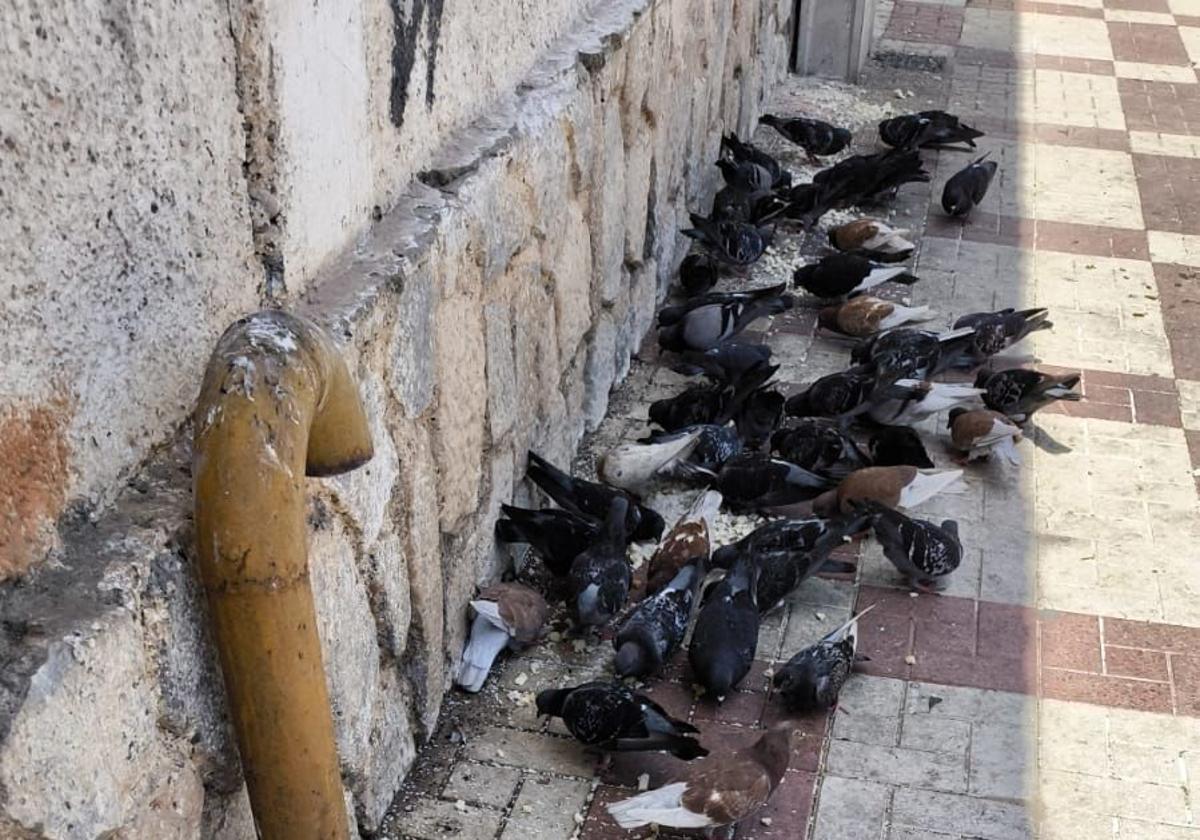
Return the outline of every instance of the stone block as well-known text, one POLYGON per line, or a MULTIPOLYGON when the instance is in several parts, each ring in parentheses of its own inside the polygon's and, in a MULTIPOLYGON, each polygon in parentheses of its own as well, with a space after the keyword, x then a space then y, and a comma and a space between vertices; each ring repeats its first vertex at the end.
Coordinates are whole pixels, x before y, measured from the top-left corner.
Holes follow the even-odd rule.
POLYGON ((588 217, 591 233, 593 265, 593 281, 600 303, 610 304, 618 299, 621 289, 621 267, 624 261, 625 247, 626 190, 625 177, 626 168, 619 99, 609 93, 612 88, 605 88, 598 94, 603 117, 597 127, 599 140, 597 154, 591 177, 592 200, 588 217))
POLYGON ((554 285, 555 305, 559 331, 558 345, 564 354, 573 354, 592 323, 592 308, 590 292, 592 280, 592 254, 591 233, 584 215, 584 208, 576 201, 571 201, 562 207, 563 233, 561 238, 546 245, 551 252, 547 265, 554 285))
POLYGON ((418 417, 432 404, 435 372, 434 337, 434 299, 432 272, 428 264, 422 263, 405 272, 401 289, 397 295, 396 306, 396 327, 387 368, 389 386, 395 398, 401 404, 405 418, 412 419, 418 417))
POLYGON ((529 776, 525 781, 517 798, 510 818, 501 836, 501 840, 567 840, 573 835, 582 819, 584 807, 591 789, 590 782, 582 780, 571 780, 542 776, 529 776))
POLYGON ((485 305, 484 315, 486 334, 487 361, 486 365, 488 410, 491 438, 493 442, 503 439, 511 429, 516 418, 517 402, 516 375, 513 353, 513 335, 509 306, 499 303, 485 305))
POLYGON ((454 837, 460 840, 492 840, 499 829, 502 817, 500 813, 465 804, 460 806, 455 802, 420 798, 411 811, 404 814, 404 836, 424 840, 444 840, 448 837, 454 837))
POLYGON ((481 477, 481 457, 484 441, 484 423, 488 396, 485 373, 485 345, 482 319, 478 300, 464 297, 446 299, 437 307, 436 346, 438 381, 438 401, 435 425, 437 430, 438 492, 441 508, 441 528, 451 534, 461 526, 465 517, 476 508, 481 477))
POLYGON ((603 419, 608 405, 608 397, 615 375, 617 328, 608 312, 603 312, 599 317, 594 327, 589 346, 588 358, 584 370, 584 411, 587 431, 594 431, 603 419))
POLYGON ((498 809, 506 809, 521 778, 521 772, 516 769, 461 762, 454 768, 443 792, 445 798, 498 809))
POLYGON ((529 732, 489 727, 480 735, 469 742, 466 748, 466 756, 473 760, 587 779, 592 777, 593 763, 574 739, 529 732))
POLYGON ((412 618, 412 604, 405 544, 397 535, 388 533, 365 550, 363 563, 372 612, 376 623, 379 644, 384 653, 398 660, 404 655, 407 646, 409 629, 412 618))
POLYGON ((342 516, 327 502, 318 497, 312 500, 309 510, 310 536, 310 573, 339 753, 344 766, 357 769, 365 763, 379 676, 379 653, 376 641, 376 628, 364 581, 358 570, 356 556, 360 548, 342 516))

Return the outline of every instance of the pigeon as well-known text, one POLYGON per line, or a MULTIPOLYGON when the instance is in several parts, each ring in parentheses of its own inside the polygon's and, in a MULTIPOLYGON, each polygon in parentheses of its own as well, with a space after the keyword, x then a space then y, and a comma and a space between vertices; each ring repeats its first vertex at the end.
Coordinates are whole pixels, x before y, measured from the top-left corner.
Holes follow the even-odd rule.
MULTIPOLYGON (((654 430, 645 438, 641 438, 638 442, 650 444, 669 439, 681 434, 698 433, 698 439, 684 461, 691 466, 696 466, 711 471, 718 471, 726 460, 743 451, 744 445, 735 426, 729 425, 703 424, 684 428, 674 433, 670 433, 654 430)), ((675 459, 661 468, 662 477, 670 479, 687 480, 694 479, 694 475, 679 466, 681 460, 675 459)))
POLYGON ((470 604, 475 614, 468 642, 464 650, 460 667, 455 682, 468 692, 475 693, 481 690, 496 656, 506 647, 519 648, 534 642, 539 638, 549 613, 549 606, 539 593, 521 583, 498 583, 481 592, 470 604))
POLYGON ((787 187, 791 182, 791 174, 772 156, 751 143, 739 139, 736 134, 730 133, 722 137, 720 152, 722 156, 737 162, 751 162, 765 169, 771 176, 771 189, 777 189, 787 187))
POLYGON ((715 195, 709 220, 715 222, 736 222, 761 227, 789 210, 790 206, 786 200, 772 192, 746 192, 734 186, 725 186, 715 195))
POLYGON ((928 417, 975 400, 985 393, 983 389, 960 383, 939 383, 913 379, 899 379, 886 389, 878 389, 879 398, 871 400, 867 412, 871 419, 882 425, 907 426, 919 423, 928 417), (907 392, 902 396, 896 395, 896 389, 903 389, 907 392))
POLYGON ((836 704, 840 691, 847 680, 857 659, 858 620, 876 606, 872 604, 826 635, 816 643, 800 651, 789 659, 773 676, 773 685, 786 706, 793 711, 810 712, 831 708, 836 704))
POLYGON ((731 826, 751 816, 766 804, 783 779, 789 765, 794 732, 789 723, 773 726, 749 748, 705 762, 703 767, 686 778, 608 805, 607 810, 621 828, 628 830, 652 824, 679 828, 704 829, 711 834, 715 829, 731 826))
POLYGON ((781 458, 813 472, 833 478, 840 479, 859 469, 872 465, 872 461, 846 432, 838 422, 824 418, 804 418, 777 432, 771 438, 772 451, 781 458))
POLYGON ((533 452, 529 450, 527 476, 560 506, 572 512, 592 517, 598 520, 605 518, 609 512, 613 498, 617 496, 623 496, 630 504, 628 516, 633 539, 638 541, 657 540, 665 529, 665 522, 657 512, 647 506, 639 504, 635 497, 620 489, 570 476, 533 452))
POLYGON ((774 388, 764 387, 755 390, 738 406, 734 409, 732 418, 738 435, 748 450, 759 450, 764 446, 781 421, 785 402, 784 396, 774 388))
POLYGON ((913 508, 936 495, 961 478, 963 470, 921 471, 911 466, 892 466, 888 467, 869 467, 855 472, 841 482, 836 489, 824 494, 816 499, 813 504, 814 513, 821 516, 832 516, 838 513, 848 514, 854 511, 856 502, 868 500, 878 502, 889 507, 913 508))
POLYGON ((1081 375, 1071 374, 1056 376, 1026 369, 1013 369, 999 372, 979 371, 974 385, 984 389, 983 402, 989 408, 1002 413, 1019 423, 1025 423, 1033 413, 1058 400, 1079 401, 1084 396, 1073 389, 1080 383, 1081 375))
POLYGON ((767 113, 760 118, 760 122, 773 128, 786 139, 799 146, 804 150, 810 163, 817 163, 817 156, 826 156, 835 154, 847 148, 853 138, 851 132, 844 128, 837 127, 820 120, 804 118, 783 118, 767 113))
POLYGON ((735 190, 749 194, 760 194, 769 191, 772 187, 774 180, 770 171, 757 163, 747 160, 737 162, 727 158, 723 158, 715 162, 727 185, 735 190))
POLYGON ((749 671, 757 648, 759 624, 759 613, 756 601, 756 567, 751 557, 742 555, 721 581, 707 590, 693 629, 688 651, 689 661, 695 677, 711 696, 723 698, 737 686, 749 671))
POLYGON ((672 371, 686 376, 705 375, 716 381, 734 381, 751 368, 769 363, 771 356, 771 348, 766 345, 728 340, 702 351, 685 351, 681 353, 681 360, 671 366, 672 371))
POLYGON ((573 736, 583 744, 608 751, 666 751, 686 762, 709 754, 692 735, 699 732, 694 726, 674 718, 650 699, 618 682, 600 682, 596 681, 569 688, 542 690, 535 699, 538 715, 560 717, 573 736))
POLYGON ((985 154, 954 175, 944 185, 942 197, 942 207, 947 214, 953 217, 965 216, 983 200, 998 168, 996 161, 988 161, 985 154))
POLYGON ((927 379, 958 364, 969 351, 975 332, 972 327, 956 328, 941 334, 905 327, 902 327, 867 338, 852 350, 851 359, 854 364, 873 364, 880 378, 891 381, 902 378, 927 379))
POLYGON ((694 599, 703 573, 700 563, 685 566, 661 589, 635 606, 619 624, 613 642, 616 652, 615 669, 618 676, 646 678, 659 672, 681 643, 690 621, 694 599))
POLYGON ((711 257, 703 254, 689 254, 681 263, 679 275, 680 285, 686 295, 692 297, 706 293, 716 285, 719 277, 717 265, 711 257))
POLYGON ((888 426, 879 430, 872 435, 868 443, 868 451, 873 466, 899 466, 906 465, 930 470, 936 466, 926 451, 919 436, 915 430, 902 426, 888 426))
POLYGON ((786 292, 786 282, 772 286, 742 291, 726 292, 710 292, 696 296, 680 304, 663 307, 656 315, 658 327, 668 326, 678 323, 690 312, 702 306, 736 304, 742 305, 782 297, 787 303, 791 297, 786 292))
POLYGON ((652 595, 658 592, 672 580, 685 566, 708 564, 710 550, 712 525, 719 511, 722 500, 721 494, 713 490, 707 490, 700 494, 689 509, 674 525, 650 559, 647 568, 647 593, 652 595))
POLYGON ((716 474, 693 467, 693 475, 699 479, 707 478, 722 495, 728 508, 735 512, 768 511, 812 499, 835 484, 832 480, 791 463, 756 452, 744 452, 729 459, 716 474))
POLYGON ((831 568, 843 572, 854 572, 853 565, 829 561, 830 554, 853 534, 863 531, 867 526, 867 519, 861 516, 851 516, 832 520, 819 518, 799 520, 777 520, 767 523, 732 545, 720 548, 713 554, 713 566, 729 568, 744 554, 752 559, 757 570, 756 603, 762 615, 775 609, 808 578, 825 568, 831 568))
POLYGON ((859 338, 865 337, 909 323, 929 320, 934 314, 929 306, 910 307, 862 294, 840 304, 821 308, 818 313, 818 326, 843 335, 859 338))
POLYGON ((1033 332, 1051 328, 1054 324, 1047 319, 1048 310, 1044 308, 1017 310, 1009 308, 993 312, 971 313, 960 317, 953 324, 954 329, 971 327, 975 332, 967 351, 967 360, 972 367, 982 364, 990 358, 1020 341, 1033 332))
POLYGON ((854 410, 866 402, 876 386, 876 376, 873 367, 860 365, 850 369, 825 376, 810 384, 806 390, 787 399, 784 409, 787 415, 795 417, 835 417, 854 410))
POLYGON ((861 218, 830 229, 828 236, 830 244, 836 249, 845 253, 851 253, 881 262, 899 262, 907 260, 913 253, 915 245, 905 238, 911 232, 905 229, 893 228, 885 222, 870 218, 861 218))
POLYGON ((728 303, 703 305, 687 311, 680 319, 660 329, 658 335, 659 344, 663 349, 676 352, 691 350, 707 350, 726 340, 735 336, 759 318, 780 313, 792 308, 795 300, 789 295, 780 295, 772 298, 750 301, 736 301, 728 303))
POLYGON ((723 424, 734 416, 738 409, 750 395, 768 382, 778 369, 777 365, 760 365, 744 372, 735 380, 728 380, 717 384, 693 386, 673 397, 657 400, 650 404, 648 411, 648 421, 657 425, 668 432, 678 431, 686 427, 701 424, 723 424))
POLYGON ((701 440, 702 428, 694 424, 689 430, 661 436, 651 443, 631 442, 620 444, 602 455, 597 464, 598 476, 607 484, 628 491, 637 492, 652 484, 655 480, 673 475, 675 466, 689 457, 701 440))
POLYGON ((761 257, 770 241, 771 235, 768 230, 745 222, 707 219, 697 214, 690 214, 690 219, 693 227, 681 231, 684 235, 697 241, 718 260, 736 267, 750 266, 761 257))
POLYGON ((965 143, 972 148, 976 145, 974 141, 985 134, 962 123, 958 117, 939 110, 930 110, 912 114, 899 116, 882 121, 878 127, 881 140, 886 144, 898 149, 912 150, 917 148, 965 143))
POLYGON ((496 541, 503 543, 526 543, 535 549, 549 571, 559 577, 567 575, 573 560, 596 540, 600 533, 600 523, 591 517, 560 509, 532 510, 501 504, 502 518, 497 520, 494 530, 496 541))
POLYGON ((922 588, 934 585, 935 580, 953 572, 961 563, 963 550, 958 534, 958 524, 952 520, 943 521, 940 526, 928 521, 913 519, 891 508, 873 501, 861 501, 856 504, 860 511, 870 516, 872 526, 885 555, 915 586, 922 588))
POLYGON ((836 254, 822 258, 819 262, 798 268, 793 275, 793 283, 818 298, 840 298, 863 292, 889 281, 911 285, 920 279, 901 266, 878 266, 865 258, 850 254, 836 254))
POLYGON ((1002 413, 988 409, 968 410, 957 408, 950 411, 947 426, 951 431, 951 437, 954 447, 965 454, 964 462, 987 457, 994 452, 1008 462, 1015 465, 1020 463, 1020 456, 1014 444, 1021 439, 1021 427, 1002 413))
POLYGON ((631 572, 626 555, 626 526, 629 503, 624 496, 614 496, 600 538, 573 561, 568 577, 575 613, 579 623, 588 626, 604 625, 624 607, 631 585, 631 572))
MULTIPOLYGON (((900 186, 909 183, 930 181, 930 175, 923 167, 919 153, 914 150, 897 150, 893 149, 874 154, 851 156, 813 175, 813 186, 820 191, 817 197, 809 200, 826 209, 859 205, 878 204, 895 197, 900 186)), ((794 202, 799 198, 794 187, 790 197, 794 202)))

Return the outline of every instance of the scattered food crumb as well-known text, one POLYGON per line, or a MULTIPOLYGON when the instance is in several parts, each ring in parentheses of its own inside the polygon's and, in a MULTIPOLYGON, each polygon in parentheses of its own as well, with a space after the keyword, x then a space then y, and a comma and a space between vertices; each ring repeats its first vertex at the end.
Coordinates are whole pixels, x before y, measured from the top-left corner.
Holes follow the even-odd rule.
POLYGON ((646 791, 649 787, 649 773, 643 773, 638 776, 637 787, 639 791, 646 791))
POLYGON ((915 665, 917 660, 915 656, 911 654, 905 656, 905 660, 906 664, 911 665, 915 665))
POLYGON ((454 804, 455 809, 461 813, 467 813, 467 806, 464 800, 460 799, 457 799, 454 804))
POLYGON ((514 680, 514 684, 518 686, 523 686, 528 680, 528 674, 522 671, 514 680))
POLYGON ((825 620, 826 616, 823 612, 815 611, 815 617, 820 621, 825 620))
POLYGON ((521 807, 522 812, 527 814, 532 813, 533 809, 530 805, 526 804, 522 804, 521 807))
POLYGON ((772 818, 768 817, 760 817, 760 822, 763 826, 767 826, 767 827, 771 826, 773 822, 772 818))

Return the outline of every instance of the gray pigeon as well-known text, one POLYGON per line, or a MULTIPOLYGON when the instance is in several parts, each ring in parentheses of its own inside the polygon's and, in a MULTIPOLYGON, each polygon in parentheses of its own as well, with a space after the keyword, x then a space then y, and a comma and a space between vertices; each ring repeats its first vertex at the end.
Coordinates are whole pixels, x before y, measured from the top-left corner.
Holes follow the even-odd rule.
POLYGON ((698 564, 691 564, 682 568, 665 587, 636 606, 621 623, 612 643, 616 651, 615 670, 620 677, 631 676, 645 678, 657 673, 670 658, 682 641, 691 617, 693 605, 702 572, 698 564))
POLYGON ((709 219, 694 213, 689 216, 693 227, 682 231, 683 235, 696 240, 717 259, 735 267, 749 266, 760 259, 773 238, 771 229, 737 221, 709 219))
POLYGON ((708 304, 691 309, 674 322, 660 329, 658 335, 660 345, 663 349, 679 352, 691 350, 707 350, 736 335, 760 317, 777 314, 792 308, 795 300, 789 295, 783 294, 775 297, 758 300, 708 304))
POLYGON ((773 677, 773 685, 791 710, 807 712, 829 708, 835 704, 841 689, 848 678, 857 659, 858 619, 875 607, 872 604, 812 645, 795 654, 773 677))
POLYGON ((752 559, 747 555, 739 558, 726 577, 708 591, 696 620, 688 652, 691 666, 696 678, 712 697, 722 698, 735 688, 747 674, 753 662, 758 640, 759 616, 756 600, 756 568, 752 559))
POLYGON ((983 200, 999 166, 995 161, 986 161, 986 154, 951 177, 946 183, 943 190, 942 203, 943 208, 948 215, 957 217, 966 215, 983 200))
POLYGON ((963 549, 958 534, 958 524, 952 520, 943 521, 940 526, 928 521, 913 519, 891 508, 874 501, 854 501, 854 507, 868 515, 886 557, 918 588, 934 587, 936 580, 952 573, 961 564, 963 549))
POLYGON ((626 519, 629 503, 622 495, 612 498, 610 510, 599 539, 573 560, 568 576, 568 580, 578 622, 584 625, 598 626, 607 623, 623 608, 628 597, 632 575, 626 555, 626 519))

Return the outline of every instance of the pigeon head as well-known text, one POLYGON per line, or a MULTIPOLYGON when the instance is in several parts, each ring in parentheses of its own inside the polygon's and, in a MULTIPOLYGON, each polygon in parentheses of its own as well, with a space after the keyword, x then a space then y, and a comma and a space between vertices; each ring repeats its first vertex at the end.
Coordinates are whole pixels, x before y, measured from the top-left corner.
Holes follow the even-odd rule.
POLYGON ((685 292, 690 295, 698 295, 708 291, 717 283, 718 273, 715 263, 709 257, 699 254, 691 254, 684 259, 680 268, 680 282, 685 292))
POLYGON ((961 407, 957 407, 949 410, 948 417, 947 428, 952 428, 957 418, 968 412, 966 409, 961 407))
POLYGON ((640 514, 638 522, 632 533, 634 539, 640 541, 658 541, 665 529, 666 523, 662 516, 652 509, 644 506, 639 506, 631 509, 640 514))
POLYGON ((796 269, 793 274, 793 285, 797 287, 805 287, 810 283, 817 268, 817 264, 811 264, 796 269))
POLYGON ((760 123, 773 127, 782 122, 778 116, 771 114, 765 114, 760 117, 760 123))
POLYGON ((537 715, 542 716, 561 716, 562 710, 567 697, 570 693, 571 689, 547 689, 538 693, 536 697, 537 715))
POLYGON ((633 640, 624 642, 618 650, 615 659, 615 670, 619 677, 634 676, 639 676, 650 673, 652 669, 652 663, 648 662, 645 649, 633 640))
POLYGON ((736 176, 738 169, 737 163, 726 158, 724 158, 717 161, 716 165, 721 171, 724 176, 728 179, 736 176))
POLYGON ((852 138, 852 134, 848 129, 836 126, 833 130, 834 145, 838 148, 843 148, 849 144, 852 138))

